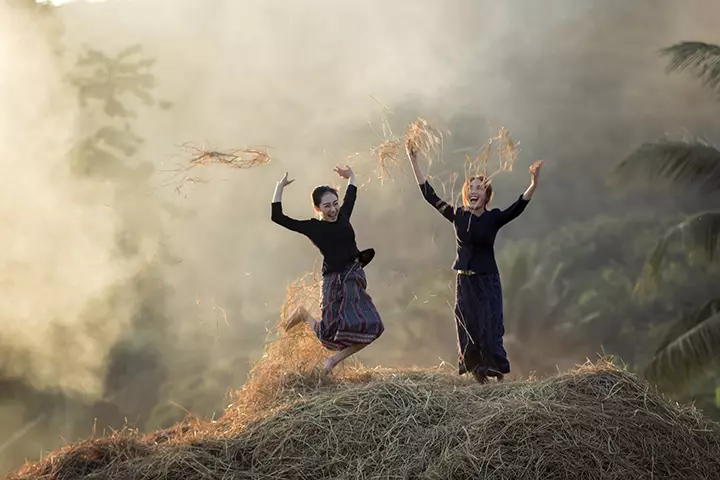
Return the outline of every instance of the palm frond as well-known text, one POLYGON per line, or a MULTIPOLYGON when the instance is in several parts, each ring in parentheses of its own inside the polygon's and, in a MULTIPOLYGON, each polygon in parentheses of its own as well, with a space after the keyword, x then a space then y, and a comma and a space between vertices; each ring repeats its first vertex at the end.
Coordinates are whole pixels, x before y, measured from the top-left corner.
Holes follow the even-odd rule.
POLYGON ((687 256, 691 259, 697 256, 702 256, 703 261, 710 262, 720 258, 720 211, 711 211, 695 214, 673 227, 660 238, 649 255, 642 272, 635 286, 634 294, 639 297, 653 290, 659 280, 662 269, 662 264, 671 243, 678 235, 687 256))
POLYGON ((683 315, 681 319, 670 328, 661 341, 655 351, 655 354, 661 353, 668 345, 675 341, 687 332, 699 325, 706 319, 720 313, 720 297, 711 300, 702 307, 683 315))
POLYGON ((720 150, 710 145, 697 141, 677 141, 663 140, 655 143, 646 143, 627 157, 616 166, 613 173, 613 177, 620 185, 633 186, 639 181, 655 181, 659 180, 666 184, 708 192, 715 192, 720 191, 720 150))
POLYGON ((705 212, 694 215, 679 225, 684 247, 689 256, 697 255, 702 256, 702 259, 708 262, 712 262, 718 258, 720 246, 720 211, 705 212))
POLYGON ((670 57, 670 62, 667 68, 668 72, 681 71, 688 69, 697 77, 702 81, 705 86, 719 93, 720 93, 720 46, 701 42, 681 42, 661 50, 661 54, 670 57))
POLYGON ((530 255, 527 250, 522 250, 517 254, 513 260, 512 267, 508 273, 507 278, 504 282, 504 289, 507 293, 507 297, 513 297, 528 280, 531 275, 531 266, 530 255))
POLYGON ((710 302, 697 312, 682 319, 672 328, 648 365, 645 369, 644 374, 650 381, 664 386, 671 389, 680 389, 691 381, 694 376, 700 373, 707 367, 715 364, 720 358, 720 298, 710 302))

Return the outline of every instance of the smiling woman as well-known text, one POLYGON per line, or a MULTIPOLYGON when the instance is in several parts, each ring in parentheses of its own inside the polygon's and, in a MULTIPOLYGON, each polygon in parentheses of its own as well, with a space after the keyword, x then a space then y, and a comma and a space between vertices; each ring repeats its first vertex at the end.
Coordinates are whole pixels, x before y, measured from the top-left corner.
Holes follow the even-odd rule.
POLYGON ((456 271, 456 298, 454 311, 457 329, 459 374, 471 373, 479 383, 486 383, 489 377, 496 377, 499 382, 510 372, 510 365, 503 343, 504 328, 502 287, 494 251, 495 240, 500 229, 523 213, 532 197, 537 184, 542 161, 535 162, 530 168, 531 184, 519 198, 506 209, 487 209, 492 196, 492 187, 485 176, 470 177, 464 182, 462 196, 464 203, 460 206, 452 206, 440 199, 418 165, 419 147, 412 139, 408 139, 406 145, 407 154, 416 179, 425 200, 441 213, 454 227, 456 235, 456 258, 452 268, 456 271))
POLYGON ((339 204, 338 191, 328 186, 319 186, 312 191, 313 206, 320 219, 296 220, 283 214, 281 201, 284 187, 292 183, 287 174, 277 183, 272 204, 272 221, 288 229, 307 236, 323 255, 322 278, 322 320, 315 320, 302 305, 290 316, 285 327, 287 331, 305 321, 326 348, 339 352, 325 360, 325 370, 329 373, 336 365, 376 340, 384 332, 384 326, 370 295, 366 292, 367 284, 364 268, 373 258, 375 252, 371 249, 360 252, 357 246, 354 231, 350 221, 357 194, 354 172, 348 165, 344 168, 336 167, 334 172, 349 181, 343 203, 339 204))

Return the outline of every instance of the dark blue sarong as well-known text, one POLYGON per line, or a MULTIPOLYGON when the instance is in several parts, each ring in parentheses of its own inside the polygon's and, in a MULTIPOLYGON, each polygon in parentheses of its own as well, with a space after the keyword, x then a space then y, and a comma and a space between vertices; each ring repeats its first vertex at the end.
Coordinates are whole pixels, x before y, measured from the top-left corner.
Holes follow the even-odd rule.
POLYGON ((366 276, 361 262, 354 262, 343 273, 331 273, 323 276, 322 291, 322 320, 316 323, 315 334, 325 347, 332 350, 341 350, 354 344, 370 344, 383 334, 384 327, 380 316, 370 296, 366 291, 367 285, 366 276))
POLYGON ((472 274, 458 273, 456 279, 456 296, 455 315, 457 331, 459 355, 459 374, 474 372, 483 376, 495 376, 510 373, 510 365, 503 344, 504 327, 503 320, 503 306, 502 289, 499 274, 472 274))

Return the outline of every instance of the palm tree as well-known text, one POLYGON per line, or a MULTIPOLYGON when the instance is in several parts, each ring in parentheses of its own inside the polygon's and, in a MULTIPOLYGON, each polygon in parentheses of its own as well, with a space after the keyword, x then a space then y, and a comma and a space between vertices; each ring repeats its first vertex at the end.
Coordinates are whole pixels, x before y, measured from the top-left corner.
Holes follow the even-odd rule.
MULTIPOLYGON (((652 179, 674 186, 704 193, 720 193, 720 150, 711 144, 697 140, 685 140, 677 141, 663 140, 652 143, 646 143, 622 161, 615 169, 614 176, 623 183, 630 184, 638 180, 652 179)), ((650 380, 667 385, 675 391, 702 371, 720 360, 720 295, 700 308, 684 316, 668 332, 645 371, 650 380)), ((661 238, 649 256, 642 273, 636 284, 635 292, 639 294, 659 279, 663 261, 671 245, 679 237, 681 247, 691 259, 700 254, 705 261, 712 262, 720 257, 720 208, 696 213, 672 228, 661 238)), ((668 72, 689 70, 714 92, 720 93, 720 46, 698 42, 682 42, 661 50, 662 55, 670 57, 668 72)))

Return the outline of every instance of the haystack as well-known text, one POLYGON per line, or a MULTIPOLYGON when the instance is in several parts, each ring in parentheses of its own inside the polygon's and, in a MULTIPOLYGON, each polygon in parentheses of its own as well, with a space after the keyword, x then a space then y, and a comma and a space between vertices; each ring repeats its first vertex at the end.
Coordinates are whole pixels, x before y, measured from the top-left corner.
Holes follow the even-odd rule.
MULTIPOLYGON (((173 428, 144 436, 129 428, 104 438, 93 438, 64 448, 35 463, 26 464, 11 480, 79 480, 102 479, 145 480, 235 479, 547 479, 720 479, 720 427, 693 408, 670 403, 657 393, 643 379, 604 360, 541 380, 527 379, 480 385, 455 375, 451 368, 398 370, 345 367, 329 378, 317 366, 325 353, 304 325, 274 340, 221 419, 213 422, 189 420, 173 428)), ((305 288, 292 290, 295 303, 303 301, 297 291, 312 292, 314 283, 303 278, 305 288)))
POLYGON ((69 446, 37 463, 27 465, 12 479, 180 479, 461 479, 484 478, 523 479, 717 479, 720 472, 720 427, 692 408, 668 403, 637 376, 604 363, 588 365, 541 381, 515 381, 504 384, 476 385, 464 381, 445 371, 351 370, 335 381, 316 376, 287 379, 284 401, 277 399, 273 406, 241 421, 233 407, 216 423, 190 422, 169 431, 143 436, 127 429, 107 438, 93 439, 69 446))

